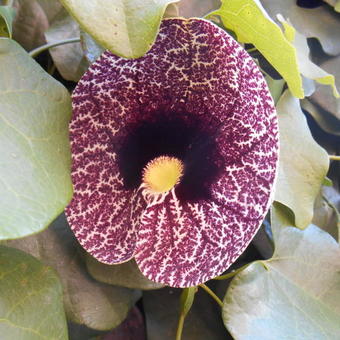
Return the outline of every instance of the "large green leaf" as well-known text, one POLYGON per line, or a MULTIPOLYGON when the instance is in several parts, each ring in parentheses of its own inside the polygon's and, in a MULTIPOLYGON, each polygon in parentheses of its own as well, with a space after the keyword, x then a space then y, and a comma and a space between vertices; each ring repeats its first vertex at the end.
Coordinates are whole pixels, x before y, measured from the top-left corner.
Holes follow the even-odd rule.
POLYGON ((151 47, 156 37, 162 17, 168 4, 176 2, 179 0, 117 0, 113 1, 99 0, 84 1, 82 0, 61 0, 65 7, 74 17, 79 23, 82 29, 89 34, 101 45, 117 55, 128 58, 135 58, 143 56, 151 47))
POLYGON ((315 37, 319 40, 325 52, 332 55, 336 55, 340 54, 340 33, 339 35, 340 25, 339 14, 334 12, 330 7, 325 5, 315 8, 303 8, 297 5, 297 0, 261 0, 261 2, 264 7, 273 20, 279 23, 276 15, 281 14, 284 18, 288 18, 292 25, 302 34, 307 37, 315 37))
POLYGON ((86 255, 86 262, 87 268, 90 274, 97 280, 108 284, 131 288, 147 290, 152 289, 157 289, 162 287, 165 285, 158 283, 154 282, 146 278, 140 271, 137 265, 134 260, 129 261, 125 263, 114 265, 109 265, 98 262, 96 259, 89 255, 86 255))
POLYGON ((26 53, 17 43, 3 37, 0 41, 0 152, 1 156, 0 169, 0 240, 22 237, 42 230, 62 211, 71 198, 72 194, 72 188, 70 176, 70 154, 68 138, 68 123, 71 113, 71 103, 69 93, 63 86, 50 76, 33 60, 26 53))
POLYGON ((22 339, 27 340, 48 339, 53 340, 64 340, 68 339, 66 321, 62 303, 62 289, 59 280, 53 271, 33 257, 23 252, 16 249, 0 246, 0 338, 3 340, 22 339))
POLYGON ((331 339, 338 339, 340 332, 340 252, 339 245, 329 234, 312 225, 303 231, 293 227, 285 227, 280 233, 276 243, 275 253, 270 260, 254 262, 234 278, 229 287, 224 300, 223 317, 226 326, 236 340, 289 339, 309 340, 314 339, 322 340, 331 339))
POLYGON ((296 51, 293 45, 288 41, 278 25, 271 20, 262 7, 258 0, 223 0, 222 5, 220 9, 211 13, 211 15, 219 15, 225 27, 235 32, 240 42, 253 44, 264 56, 281 75, 287 82, 288 86, 293 94, 299 98, 303 98, 304 94, 301 77, 298 68, 296 51))
POLYGON ((329 161, 327 152, 317 144, 312 137, 305 118, 300 107, 299 100, 293 97, 287 89, 280 99, 277 105, 277 111, 279 120, 280 140, 280 153, 279 172, 275 194, 275 200, 287 206, 294 212, 295 218, 295 225, 300 228, 304 228, 310 224, 313 216, 313 209, 314 201, 318 194, 328 169, 329 161))
POLYGON ((56 270, 58 273, 62 283, 64 291, 64 305, 66 313, 68 319, 76 323, 85 325, 93 329, 102 330, 108 330, 117 326, 124 320, 130 309, 140 297, 140 292, 124 288, 111 286, 94 280, 87 274, 86 267, 79 254, 78 244, 67 223, 65 216, 61 215, 48 229, 41 233, 17 240, 8 241, 7 245, 20 249, 31 254, 56 270))

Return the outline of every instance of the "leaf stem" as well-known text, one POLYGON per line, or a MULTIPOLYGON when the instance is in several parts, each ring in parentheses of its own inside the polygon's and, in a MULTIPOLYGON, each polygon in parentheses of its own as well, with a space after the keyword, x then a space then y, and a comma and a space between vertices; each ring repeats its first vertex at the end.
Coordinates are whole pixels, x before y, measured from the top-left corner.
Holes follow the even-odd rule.
POLYGON ((340 161, 340 156, 334 155, 329 155, 329 159, 331 160, 340 161))
POLYGON ((219 305, 222 309, 223 305, 223 303, 217 296, 209 287, 202 283, 198 286, 200 287, 206 291, 219 305))
POLYGON ((66 39, 61 41, 50 43, 48 43, 44 45, 38 47, 29 52, 29 57, 30 55, 33 59, 35 57, 46 50, 47 50, 50 48, 66 44, 75 43, 80 42, 80 38, 69 38, 71 39, 66 39))
POLYGON ((181 340, 185 317, 185 313, 181 313, 179 317, 179 319, 177 329, 176 336, 176 340, 181 340))
POLYGON ((247 268, 251 263, 247 263, 247 264, 235 270, 234 270, 231 272, 224 275, 219 276, 214 278, 214 280, 225 280, 233 277, 239 273, 240 272, 247 268))
POLYGON ((257 51, 257 49, 258 48, 255 47, 251 48, 245 51, 247 51, 247 53, 249 53, 257 51))

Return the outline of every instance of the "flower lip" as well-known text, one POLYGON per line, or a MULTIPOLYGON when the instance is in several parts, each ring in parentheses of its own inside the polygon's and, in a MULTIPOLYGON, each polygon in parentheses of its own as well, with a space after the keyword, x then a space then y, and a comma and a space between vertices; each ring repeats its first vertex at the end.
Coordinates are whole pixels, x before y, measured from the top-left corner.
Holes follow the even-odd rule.
POLYGON ((118 161, 119 169, 124 181, 124 188, 129 189, 137 188, 142 184, 143 176, 143 171, 150 162, 158 157, 164 156, 173 157, 179 160, 183 163, 183 172, 180 183, 176 186, 176 194, 181 201, 196 201, 209 199, 210 195, 209 188, 219 174, 221 166, 221 159, 215 139, 219 131, 217 125, 206 119, 207 116, 198 117, 192 114, 167 112, 160 111, 152 114, 152 119, 136 122, 132 124, 126 129, 126 133, 120 142, 115 144, 117 149, 118 161))

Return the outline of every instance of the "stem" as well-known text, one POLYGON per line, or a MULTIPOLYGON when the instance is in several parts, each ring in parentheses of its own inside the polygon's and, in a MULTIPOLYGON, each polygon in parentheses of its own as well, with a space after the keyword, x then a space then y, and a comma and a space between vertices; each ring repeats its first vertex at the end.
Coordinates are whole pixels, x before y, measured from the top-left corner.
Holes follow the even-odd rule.
POLYGON ((255 47, 251 48, 247 50, 245 50, 249 53, 257 51, 257 49, 258 48, 255 47))
POLYGON ((29 52, 29 55, 33 58, 35 57, 46 50, 47 50, 50 48, 62 45, 71 43, 75 43, 80 42, 80 38, 69 38, 71 39, 67 39, 60 41, 46 44, 36 48, 29 52))
POLYGON ((250 264, 251 263, 249 263, 245 265, 235 270, 234 270, 231 272, 224 275, 219 276, 214 278, 214 280, 225 280, 233 277, 239 273, 240 272, 247 268, 250 264))
POLYGON ((340 156, 334 155, 329 155, 329 159, 331 160, 340 161, 340 156))
POLYGON ((176 340, 181 340, 182 336, 183 326, 184 326, 185 314, 183 313, 181 313, 179 318, 177 330, 176 335, 176 340))
POLYGON ((200 284, 199 287, 200 287, 206 291, 219 305, 222 308, 223 307, 223 303, 217 296, 209 287, 204 284, 200 284))

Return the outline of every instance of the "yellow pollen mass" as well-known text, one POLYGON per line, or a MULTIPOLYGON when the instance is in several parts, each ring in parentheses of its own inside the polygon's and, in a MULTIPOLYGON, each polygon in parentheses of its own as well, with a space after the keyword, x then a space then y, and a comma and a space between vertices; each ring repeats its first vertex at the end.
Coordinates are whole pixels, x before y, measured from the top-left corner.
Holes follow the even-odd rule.
POLYGON ((161 193, 166 192, 172 189, 175 185, 179 183, 180 179, 182 176, 184 167, 182 162, 178 159, 174 157, 161 156, 154 159, 148 163, 144 169, 143 174, 143 181, 150 190, 157 193, 161 193))

